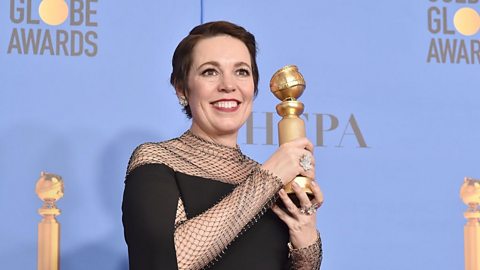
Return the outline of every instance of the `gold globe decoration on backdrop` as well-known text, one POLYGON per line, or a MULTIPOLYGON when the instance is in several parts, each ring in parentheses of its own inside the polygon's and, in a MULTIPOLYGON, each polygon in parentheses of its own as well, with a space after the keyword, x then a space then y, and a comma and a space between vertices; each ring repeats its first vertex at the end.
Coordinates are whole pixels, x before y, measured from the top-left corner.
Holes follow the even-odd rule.
POLYGON ((472 36, 480 31, 480 16, 477 11, 468 7, 459 9, 454 16, 454 25, 458 32, 466 36, 472 36))
POLYGON ((64 196, 64 186, 62 178, 58 175, 42 172, 36 184, 35 190, 37 195, 44 203, 42 207, 38 210, 39 214, 43 217, 41 221, 38 225, 38 249, 37 270, 58 270, 60 263, 60 224, 56 221, 56 216, 60 215, 61 211, 56 206, 56 202, 64 196))
POLYGON ((39 198, 43 201, 56 201, 63 197, 64 193, 64 184, 62 178, 58 175, 42 172, 40 177, 36 185, 36 192, 39 198))
POLYGON ((461 186, 460 195, 464 203, 468 206, 469 206, 469 209, 473 211, 477 210, 477 209, 480 204, 480 181, 472 178, 465 178, 464 181, 463 185, 461 186))
POLYGON ((69 10, 67 3, 63 0, 43 0, 39 6, 39 14, 42 21, 49 25, 56 26, 64 23, 68 16, 69 10))
POLYGON ((464 212, 464 216, 467 220, 467 221, 464 227, 464 243, 465 265, 465 270, 480 270, 480 212, 479 208, 480 202, 480 180, 466 177, 460 189, 460 196, 464 202, 468 207, 467 211, 464 212))

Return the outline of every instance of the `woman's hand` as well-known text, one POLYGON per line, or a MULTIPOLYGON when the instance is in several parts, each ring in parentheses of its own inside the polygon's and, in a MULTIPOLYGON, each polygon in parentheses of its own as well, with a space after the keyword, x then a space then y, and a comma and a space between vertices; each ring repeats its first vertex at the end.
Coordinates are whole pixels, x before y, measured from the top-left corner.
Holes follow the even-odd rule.
MULTIPOLYGON (((292 182, 292 187, 300 203, 300 209, 295 205, 282 188, 279 192, 279 196, 286 208, 282 209, 277 205, 272 207, 273 212, 289 226, 290 241, 295 248, 301 248, 306 247, 316 242, 318 237, 316 228, 316 207, 320 206, 323 201, 323 196, 318 185, 314 182, 310 185, 314 198, 311 202, 306 193, 296 183, 292 182), (312 207, 315 209, 311 212, 307 211, 301 211, 312 207)), ((261 167, 271 172, 275 175, 281 178, 284 185, 292 181, 298 175, 302 175, 315 180, 315 163, 313 153, 313 144, 306 138, 301 138, 282 144, 279 148, 261 167), (306 171, 299 162, 305 154, 311 158, 311 168, 306 171)))
POLYGON ((290 182, 298 175, 302 175, 314 179, 315 177, 315 162, 313 154, 313 145, 307 138, 303 137, 283 144, 277 150, 261 167, 279 177, 284 185, 290 182), (306 172, 300 164, 300 159, 305 155, 311 156, 311 162, 312 168, 307 171, 306 172))
POLYGON ((316 226, 316 210, 323 202, 323 196, 318 184, 312 181, 310 187, 314 195, 314 199, 310 200, 305 192, 294 182, 292 183, 292 187, 296 195, 300 202, 300 209, 295 205, 283 189, 279 190, 279 195, 284 204, 287 209, 281 209, 277 204, 272 207, 273 212, 283 221, 286 223, 289 229, 290 241, 295 249, 307 247, 315 243, 318 238, 316 226), (304 211, 308 209, 315 209, 312 212, 304 211))

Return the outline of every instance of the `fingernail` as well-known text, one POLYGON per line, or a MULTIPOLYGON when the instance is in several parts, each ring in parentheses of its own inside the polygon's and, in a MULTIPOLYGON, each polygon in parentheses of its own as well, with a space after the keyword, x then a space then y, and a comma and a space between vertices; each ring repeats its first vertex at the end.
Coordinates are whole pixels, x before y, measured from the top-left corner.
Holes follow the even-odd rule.
POLYGON ((299 188, 299 185, 295 182, 293 180, 292 185, 294 188, 299 188))
POLYGON ((311 185, 311 186, 315 187, 317 185, 314 180, 313 182, 312 180, 311 185))

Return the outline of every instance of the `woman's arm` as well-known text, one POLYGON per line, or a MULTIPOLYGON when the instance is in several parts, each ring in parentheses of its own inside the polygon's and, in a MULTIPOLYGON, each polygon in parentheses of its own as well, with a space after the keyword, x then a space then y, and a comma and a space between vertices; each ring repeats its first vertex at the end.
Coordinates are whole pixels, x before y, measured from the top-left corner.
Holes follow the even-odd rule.
POLYGON ((124 227, 124 234, 128 247, 130 270, 161 269, 177 269, 177 263, 174 245, 174 225, 179 194, 175 179, 173 170, 162 164, 147 164, 139 167, 132 171, 126 177, 122 208, 123 214, 122 219, 124 227))
POLYGON ((234 189, 231 193, 215 205, 200 215, 186 221, 177 227, 175 234, 175 244, 179 269, 200 269, 216 259, 227 247, 249 225, 257 220, 272 204, 276 193, 282 186, 281 180, 266 171, 256 167, 248 178, 234 189))
POLYGON ((290 249, 289 256, 289 262, 291 270, 316 270, 320 269, 321 264, 323 256, 322 245, 320 235, 319 233, 318 236, 317 241, 313 244, 309 246, 302 248, 295 249, 290 243, 289 247, 290 249))
MULTIPOLYGON (((292 166, 308 149, 313 149, 313 145, 307 139, 302 138, 283 145, 275 152, 265 164, 255 166, 249 170, 250 174, 227 196, 202 214, 175 225, 175 216, 179 197, 179 193, 173 172, 169 167, 157 163, 148 165, 150 160, 156 160, 155 151, 151 145, 143 145, 136 149, 130 161, 126 183, 124 202, 124 223, 127 242, 137 257, 145 258, 143 252, 139 252, 133 248, 148 249, 157 242, 166 247, 154 248, 161 250, 165 249, 166 255, 160 256, 171 261, 173 245, 177 264, 179 269, 200 269, 214 261, 242 231, 263 214, 272 204, 276 198, 276 194, 285 183, 300 173, 308 177, 313 177, 313 172, 302 171, 300 165, 292 166), (163 166, 163 172, 144 172, 144 167, 163 166), (157 228, 155 239, 149 239, 149 229, 157 228), (146 193, 150 203, 145 202, 142 193, 146 193), (146 229, 144 223, 154 224, 146 229), (166 193, 166 203, 162 202, 166 193), (142 240, 150 244, 147 246, 142 240)), ((156 262, 160 260, 155 256, 148 251, 149 258, 156 262)))
POLYGON ((275 214, 286 223, 289 228, 290 240, 289 246, 290 252, 289 259, 290 269, 297 270, 319 270, 323 256, 321 240, 320 235, 316 228, 316 208, 322 204, 323 200, 323 196, 319 187, 314 181, 310 185, 314 198, 311 202, 306 194, 299 186, 294 183, 292 185, 295 194, 299 200, 301 208, 307 208, 314 209, 313 213, 303 211, 294 204, 283 189, 279 192, 280 197, 286 208, 282 209, 276 205, 272 209, 275 214))
POLYGON ((241 232, 251 223, 261 216, 271 205, 273 198, 282 185, 281 181, 268 172, 256 167, 245 181, 239 185, 227 196, 218 203, 202 214, 181 223, 175 228, 175 220, 178 203, 179 194, 173 171, 165 165, 157 164, 148 164, 137 167, 127 175, 123 205, 123 218, 125 237, 129 249, 130 269, 194 269, 200 269, 214 261, 241 232))

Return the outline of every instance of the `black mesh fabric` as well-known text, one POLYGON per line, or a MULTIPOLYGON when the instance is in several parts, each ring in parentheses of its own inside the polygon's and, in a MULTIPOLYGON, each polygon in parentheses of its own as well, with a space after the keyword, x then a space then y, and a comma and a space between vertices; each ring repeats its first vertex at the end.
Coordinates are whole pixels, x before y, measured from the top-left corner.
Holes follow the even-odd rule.
POLYGON ((316 243, 307 247, 298 249, 294 249, 290 250, 291 265, 290 268, 297 270, 305 270, 320 269, 320 267, 323 255, 322 252, 322 245, 320 235, 319 233, 316 243))
MULTIPOLYGON (((178 269, 199 269, 211 267, 221 256, 233 241, 258 220, 271 206, 277 198, 276 194, 282 186, 281 180, 267 171, 261 169, 259 164, 241 153, 239 147, 229 147, 206 141, 188 131, 180 137, 161 143, 148 143, 140 145, 133 153, 128 166, 127 173, 126 188, 124 196, 124 212, 131 213, 135 211, 128 204, 135 204, 129 200, 128 182, 129 175, 135 173, 137 168, 150 164, 164 164, 173 171, 185 174, 233 185, 233 190, 199 215, 190 215, 185 209, 181 193, 177 194, 178 199, 175 204, 173 239, 166 239, 167 242, 173 240, 174 244, 176 261, 178 269)), ((317 253, 305 253, 305 256, 297 255, 290 257, 300 259, 297 263, 293 262, 289 263, 298 269, 298 265, 308 265, 299 261, 309 260, 309 266, 318 263, 318 267, 309 269, 318 269, 321 256, 321 249, 317 242, 317 253)), ((132 226, 126 225, 124 221, 127 244, 129 240, 127 234, 132 226)), ((130 238, 131 242, 137 241, 130 238)))

